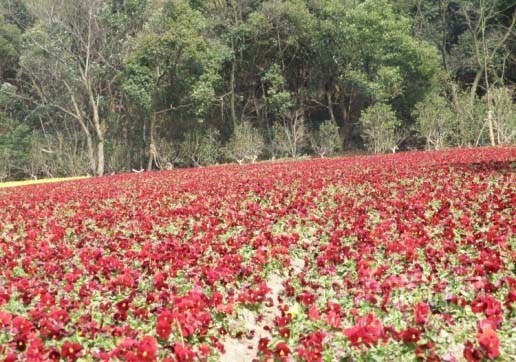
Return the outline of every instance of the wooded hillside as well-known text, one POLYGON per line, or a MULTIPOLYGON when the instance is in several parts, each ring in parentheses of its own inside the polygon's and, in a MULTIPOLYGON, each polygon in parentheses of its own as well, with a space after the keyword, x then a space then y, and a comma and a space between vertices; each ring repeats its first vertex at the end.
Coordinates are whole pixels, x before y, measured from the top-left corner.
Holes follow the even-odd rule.
POLYGON ((325 156, 348 150, 362 149, 377 153, 419 147, 437 149, 445 147, 506 144, 514 142, 516 131, 515 83, 516 79, 516 3, 512 0, 267 0, 0 0, 0 179, 67 176, 203 165, 230 161, 242 163, 265 159, 313 154, 325 156))

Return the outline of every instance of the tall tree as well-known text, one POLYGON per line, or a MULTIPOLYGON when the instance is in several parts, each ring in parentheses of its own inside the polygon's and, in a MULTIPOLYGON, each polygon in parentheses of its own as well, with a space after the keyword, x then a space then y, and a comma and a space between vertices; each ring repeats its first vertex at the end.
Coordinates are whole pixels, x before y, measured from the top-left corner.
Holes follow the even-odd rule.
POLYGON ((210 37, 210 24, 200 11, 191 8, 187 2, 179 0, 167 3, 164 7, 159 9, 156 16, 148 25, 149 31, 141 33, 135 40, 126 61, 127 71, 127 79, 124 86, 125 90, 140 107, 144 114, 149 114, 148 149, 149 158, 147 168, 151 169, 155 163, 158 151, 156 145, 157 132, 162 122, 168 118, 168 125, 173 127, 173 118, 178 112, 187 113, 189 117, 203 121, 205 115, 215 98, 215 84, 220 81, 219 69, 222 63, 228 56, 229 52, 219 41, 210 37))
MULTIPOLYGON (((511 49, 508 47, 509 41, 513 41, 516 37, 515 24, 516 26, 516 8, 512 14, 512 17, 508 26, 503 26, 496 18, 501 16, 505 16, 498 6, 500 2, 496 1, 477 0, 472 2, 463 2, 461 5, 461 10, 466 22, 468 31, 463 35, 463 41, 470 44, 461 44, 470 47, 470 55, 473 60, 472 64, 476 72, 476 74, 470 91, 472 103, 477 94, 477 89, 482 78, 488 106, 487 109, 486 122, 489 132, 489 138, 492 146, 496 145, 492 104, 490 90, 492 82, 498 82, 503 84, 503 74, 508 60, 511 55, 511 49)), ((465 49, 464 53, 469 53, 465 49)))
POLYGON ((105 166, 105 154, 104 150, 106 130, 106 97, 111 84, 119 72, 111 56, 113 49, 108 46, 106 25, 101 22, 102 15, 105 10, 104 2, 100 0, 83 0, 70 2, 55 0, 37 3, 33 10, 37 18, 37 24, 25 34, 26 40, 21 58, 22 78, 27 81, 19 90, 32 99, 34 104, 38 106, 45 105, 73 120, 80 126, 86 140, 91 172, 97 175, 103 175, 105 166))

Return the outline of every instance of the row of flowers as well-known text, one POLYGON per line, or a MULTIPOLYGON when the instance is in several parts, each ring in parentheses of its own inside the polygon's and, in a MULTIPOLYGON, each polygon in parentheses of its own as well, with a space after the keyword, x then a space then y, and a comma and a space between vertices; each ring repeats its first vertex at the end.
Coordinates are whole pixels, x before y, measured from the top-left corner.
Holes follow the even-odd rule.
POLYGON ((219 167, 117 176, 0 190, 0 357, 7 361, 75 360, 80 359, 140 361, 208 361, 222 359, 234 341, 250 347, 258 360, 382 360, 474 361, 516 358, 514 334, 516 297, 514 207, 516 200, 514 165, 516 154, 514 147, 417 153, 219 167), (257 328, 239 325, 244 313, 253 313, 257 328), (275 294, 271 288, 271 276, 280 281, 281 291, 275 294))

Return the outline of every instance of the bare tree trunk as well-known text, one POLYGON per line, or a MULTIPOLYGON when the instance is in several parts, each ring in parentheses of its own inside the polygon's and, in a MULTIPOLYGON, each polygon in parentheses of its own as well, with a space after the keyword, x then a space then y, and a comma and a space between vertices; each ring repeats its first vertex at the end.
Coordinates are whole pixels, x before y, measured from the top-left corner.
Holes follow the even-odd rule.
POLYGON ((87 127, 83 127, 83 130, 85 134, 86 138, 88 157, 90 164, 90 168, 93 175, 97 172, 97 164, 96 160, 95 153, 92 136, 90 132, 87 127))
POLYGON ((153 112, 150 122, 149 129, 149 137, 150 141, 149 150, 149 157, 147 166, 147 170, 151 172, 154 163, 155 163, 156 154, 155 137, 155 128, 156 114, 157 113, 153 112))
POLYGON ((474 7, 462 6, 462 12, 467 22, 468 28, 473 38, 476 58, 479 68, 476 75, 470 92, 471 104, 473 105, 474 98, 482 75, 484 76, 486 91, 486 95, 488 106, 488 112, 486 121, 489 131, 490 142, 492 146, 496 145, 496 141, 494 133, 493 112, 490 97, 489 73, 492 69, 488 68, 492 59, 494 58, 500 48, 503 46, 513 33, 513 29, 516 25, 516 11, 513 15, 511 23, 505 30, 501 39, 494 44, 490 50, 488 47, 488 39, 486 39, 486 32, 489 21, 498 14, 495 10, 494 2, 490 1, 480 0, 479 5, 474 7), (471 10, 475 11, 475 18, 470 16, 471 10))
POLYGON ((100 118, 98 106, 94 100, 92 104, 93 112, 93 121, 96 133, 97 143, 97 176, 102 176, 104 173, 105 160, 104 149, 104 130, 103 123, 100 118))
POLYGON ((441 51, 442 60, 443 62, 443 66, 446 72, 450 71, 449 70, 446 45, 447 45, 447 33, 446 29, 448 28, 447 11, 448 7, 448 1, 439 0, 439 9, 441 17, 441 23, 443 31, 441 35, 441 43, 439 47, 441 51))
POLYGON ((87 93, 92 113, 93 113, 93 125, 95 130, 97 141, 97 176, 101 176, 104 174, 105 162, 104 145, 105 137, 104 122, 101 118, 100 113, 98 95, 96 98, 95 90, 91 80, 90 72, 92 51, 92 40, 93 32, 92 28, 93 18, 92 7, 89 9, 88 30, 86 42, 86 53, 84 63, 84 65, 79 65, 79 69, 83 85, 87 93))
POLYGON ((490 108, 488 111, 487 118, 487 122, 489 133, 489 135, 491 146, 495 146, 496 144, 495 136, 494 135, 493 117, 493 112, 490 108))
POLYGON ((470 102, 472 106, 474 104, 474 100, 477 94, 477 89, 483 74, 483 70, 484 71, 481 67, 477 72, 476 74, 470 90, 470 102))
POLYGON ((482 45, 484 65, 484 73, 486 89, 486 94, 488 110, 487 119, 490 140, 491 146, 495 146, 496 144, 494 133, 493 122, 493 112, 492 107, 490 86, 488 72, 488 54, 486 41, 485 36, 486 23, 486 19, 484 16, 482 19, 482 45))
POLYGON ((233 128, 235 128, 237 124, 236 105, 236 94, 235 96, 236 84, 235 80, 236 74, 236 56, 235 51, 234 40, 232 40, 231 43, 232 44, 233 56, 231 67, 230 80, 230 86, 231 90, 230 99, 230 107, 231 117, 233 125, 233 128))
POLYGON ((95 97, 94 91, 89 78, 88 72, 81 69, 81 74, 84 86, 87 92, 92 113, 93 113, 93 117, 92 121, 94 128, 97 141, 97 168, 96 172, 97 176, 102 176, 104 173, 105 159, 104 150, 105 132, 104 127, 104 123, 100 116, 99 104, 95 97))
POLYGON ((327 98, 327 107, 329 112, 330 118, 333 123, 336 123, 336 120, 335 115, 333 109, 333 102, 331 93, 328 91, 326 92, 327 98))
POLYGON ((63 83, 67 89, 73 106, 74 112, 68 111, 61 109, 66 113, 70 115, 76 119, 80 125, 86 137, 88 157, 90 162, 90 168, 93 176, 97 173, 97 160, 95 156, 95 153, 93 141, 93 137, 91 133, 86 120, 83 113, 80 108, 72 88, 70 86, 65 80, 63 83))
POLYGON ((99 139, 97 143, 97 154, 98 160, 97 175, 100 176, 104 175, 105 158, 104 151, 104 141, 103 139, 99 139))

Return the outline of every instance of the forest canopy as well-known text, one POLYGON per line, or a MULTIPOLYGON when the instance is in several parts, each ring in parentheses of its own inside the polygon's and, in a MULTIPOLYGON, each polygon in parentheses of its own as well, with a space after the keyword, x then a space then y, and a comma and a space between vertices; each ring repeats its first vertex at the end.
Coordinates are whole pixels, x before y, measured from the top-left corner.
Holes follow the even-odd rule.
POLYGON ((516 2, 507 0, 145 0, 0 0, 0 179, 32 178, 125 172, 135 169, 163 169, 179 166, 197 166, 225 162, 253 162, 264 159, 312 155, 327 156, 347 150, 364 150, 377 153, 416 148, 433 149, 514 143, 516 132, 515 86, 516 78, 516 2))

